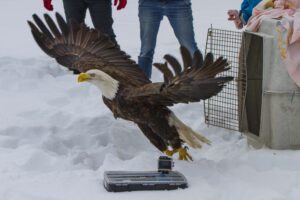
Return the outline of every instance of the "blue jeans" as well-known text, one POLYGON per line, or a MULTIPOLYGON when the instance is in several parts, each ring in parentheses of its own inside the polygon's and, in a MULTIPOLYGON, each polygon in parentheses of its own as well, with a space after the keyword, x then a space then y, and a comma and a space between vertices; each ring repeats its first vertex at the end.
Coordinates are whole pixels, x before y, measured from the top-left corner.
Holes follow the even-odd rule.
POLYGON ((138 63, 140 67, 146 74, 150 78, 151 78, 153 57, 156 44, 157 36, 161 20, 163 19, 163 15, 167 17, 180 44, 188 49, 192 55, 198 49, 196 44, 195 39, 193 24, 193 19, 191 5, 191 0, 139 0, 139 13, 140 29, 141 47, 140 54, 138 59, 138 63))
POLYGON ((112 5, 111 0, 63 0, 64 7, 65 13, 67 20, 71 19, 71 18, 76 20, 76 21, 80 23, 84 22, 86 14, 87 9, 89 9, 91 16, 92 21, 95 28, 103 33, 108 34, 112 40, 112 41, 116 42, 115 37, 116 37, 113 30, 112 26, 113 22, 112 13, 112 5))

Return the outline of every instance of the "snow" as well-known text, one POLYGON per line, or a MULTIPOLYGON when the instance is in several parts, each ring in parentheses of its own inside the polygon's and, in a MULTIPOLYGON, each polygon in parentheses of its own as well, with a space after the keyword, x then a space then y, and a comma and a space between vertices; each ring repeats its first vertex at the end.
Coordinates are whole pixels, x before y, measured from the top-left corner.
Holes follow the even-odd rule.
MULTIPOLYGON (((35 11, 39 14, 44 12, 41 6, 42 1, 1 0, 0 24, 1 28, 0 47, 0 153, 0 200, 80 200, 84 199, 95 200, 175 199, 220 200, 296 200, 300 199, 300 152, 291 150, 278 151, 265 148, 257 150, 248 145, 245 137, 239 133, 205 125, 203 120, 203 103, 179 104, 172 108, 178 117, 198 132, 204 135, 212 141, 211 147, 206 145, 200 150, 190 150, 195 162, 178 161, 175 157, 175 169, 184 174, 189 181, 189 189, 170 191, 148 191, 116 193, 109 193, 102 187, 103 172, 107 170, 155 170, 157 166, 157 159, 160 154, 140 132, 134 124, 120 119, 116 120, 102 102, 98 89, 88 84, 77 84, 76 77, 60 66, 52 59, 43 54, 32 39, 26 22, 35 11)), ((234 29, 234 25, 226 21, 226 10, 230 8, 238 8, 241 2, 237 0, 229 0, 222 2, 215 0, 204 3, 194 0, 193 4, 195 29, 198 45, 203 51, 206 38, 206 32, 212 23, 217 28, 234 29)), ((122 48, 136 59, 139 52, 139 33, 137 13, 137 0, 130 0, 126 9, 119 12, 114 11, 114 28, 122 48)), ((166 19, 162 22, 154 61, 161 61, 164 53, 171 53, 178 56, 178 44, 166 19)), ((56 10, 63 13, 62 3, 57 0, 53 2, 56 10)), ((158 72, 154 70, 153 80, 161 80, 158 72)))

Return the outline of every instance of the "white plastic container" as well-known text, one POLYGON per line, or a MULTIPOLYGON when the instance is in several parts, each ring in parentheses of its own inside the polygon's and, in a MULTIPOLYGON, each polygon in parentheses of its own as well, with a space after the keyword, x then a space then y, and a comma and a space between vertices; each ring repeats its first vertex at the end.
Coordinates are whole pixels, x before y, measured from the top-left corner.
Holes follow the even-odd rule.
POLYGON ((247 72, 246 96, 244 100, 240 102, 242 106, 240 127, 242 132, 246 132, 251 141, 258 141, 262 144, 265 144, 271 148, 278 149, 300 149, 300 89, 289 76, 283 62, 283 58, 281 57, 279 47, 285 47, 280 44, 279 38, 286 40, 287 34, 279 32, 277 28, 280 23, 280 20, 264 20, 261 25, 260 29, 258 33, 248 32, 244 33, 243 56, 245 65, 240 64, 240 69, 244 68, 247 72))

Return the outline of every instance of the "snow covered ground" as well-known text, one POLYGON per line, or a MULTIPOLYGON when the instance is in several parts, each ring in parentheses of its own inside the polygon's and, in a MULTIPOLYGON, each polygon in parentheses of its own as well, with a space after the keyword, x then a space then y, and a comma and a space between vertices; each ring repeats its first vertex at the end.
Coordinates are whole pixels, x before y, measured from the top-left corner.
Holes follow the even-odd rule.
MULTIPOLYGON (((195 162, 186 162, 175 159, 175 169, 183 173, 188 178, 189 188, 184 190, 168 191, 109 193, 102 187, 103 172, 107 170, 155 170, 157 166, 157 159, 160 154, 140 132, 134 124, 123 120, 115 120, 103 104, 98 90, 90 84, 76 84, 76 78, 70 72, 62 68, 53 60, 44 55, 34 42, 25 21, 30 18, 32 13, 43 13, 40 0, 23 1, 19 0, 0 0, 0 24, 1 30, 0 45, 0 195, 0 200, 119 200, 156 199, 239 200, 300 200, 300 151, 278 151, 266 149, 255 150, 247 145, 246 138, 239 133, 213 127, 208 127, 204 124, 202 103, 176 105, 173 110, 183 121, 212 141, 212 146, 205 146, 200 150, 190 150, 195 162)), ((203 51, 207 28, 212 24, 217 28, 234 29, 233 25, 226 20, 226 9, 239 7, 240 1, 236 0, 219 1, 213 0, 203 3, 198 0, 193 0, 194 19, 197 41, 203 51)), ((139 34, 137 14, 137 0, 130 0, 127 9, 114 13, 115 19, 114 27, 122 48, 136 59, 139 51, 139 34)), ((163 21, 159 36, 155 60, 160 62, 164 53, 171 53, 178 56, 178 44, 166 20, 163 21)), ((61 2, 57 0, 53 2, 56 10, 62 12, 61 2)), ((159 75, 155 70, 152 80, 161 80, 159 75)))

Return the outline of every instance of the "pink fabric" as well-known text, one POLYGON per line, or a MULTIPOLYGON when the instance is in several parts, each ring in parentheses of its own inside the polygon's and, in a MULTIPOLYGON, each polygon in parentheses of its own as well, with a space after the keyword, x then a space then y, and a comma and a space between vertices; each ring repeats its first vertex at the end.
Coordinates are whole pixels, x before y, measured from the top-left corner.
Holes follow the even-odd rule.
POLYGON ((300 41, 297 42, 295 42, 289 45, 287 49, 287 56, 285 61, 287 68, 288 72, 291 77, 300 88, 300 52, 299 54, 300 48, 300 41))
POLYGON ((287 41, 282 41, 282 43, 286 43, 286 45, 280 47, 281 55, 282 59, 284 59, 285 65, 290 76, 294 80, 296 84, 300 87, 300 0, 264 0, 256 6, 253 10, 253 14, 248 23, 246 28, 247 30, 256 32, 261 24, 262 20, 267 19, 281 19, 281 26, 278 31, 287 31, 288 35, 287 41))

